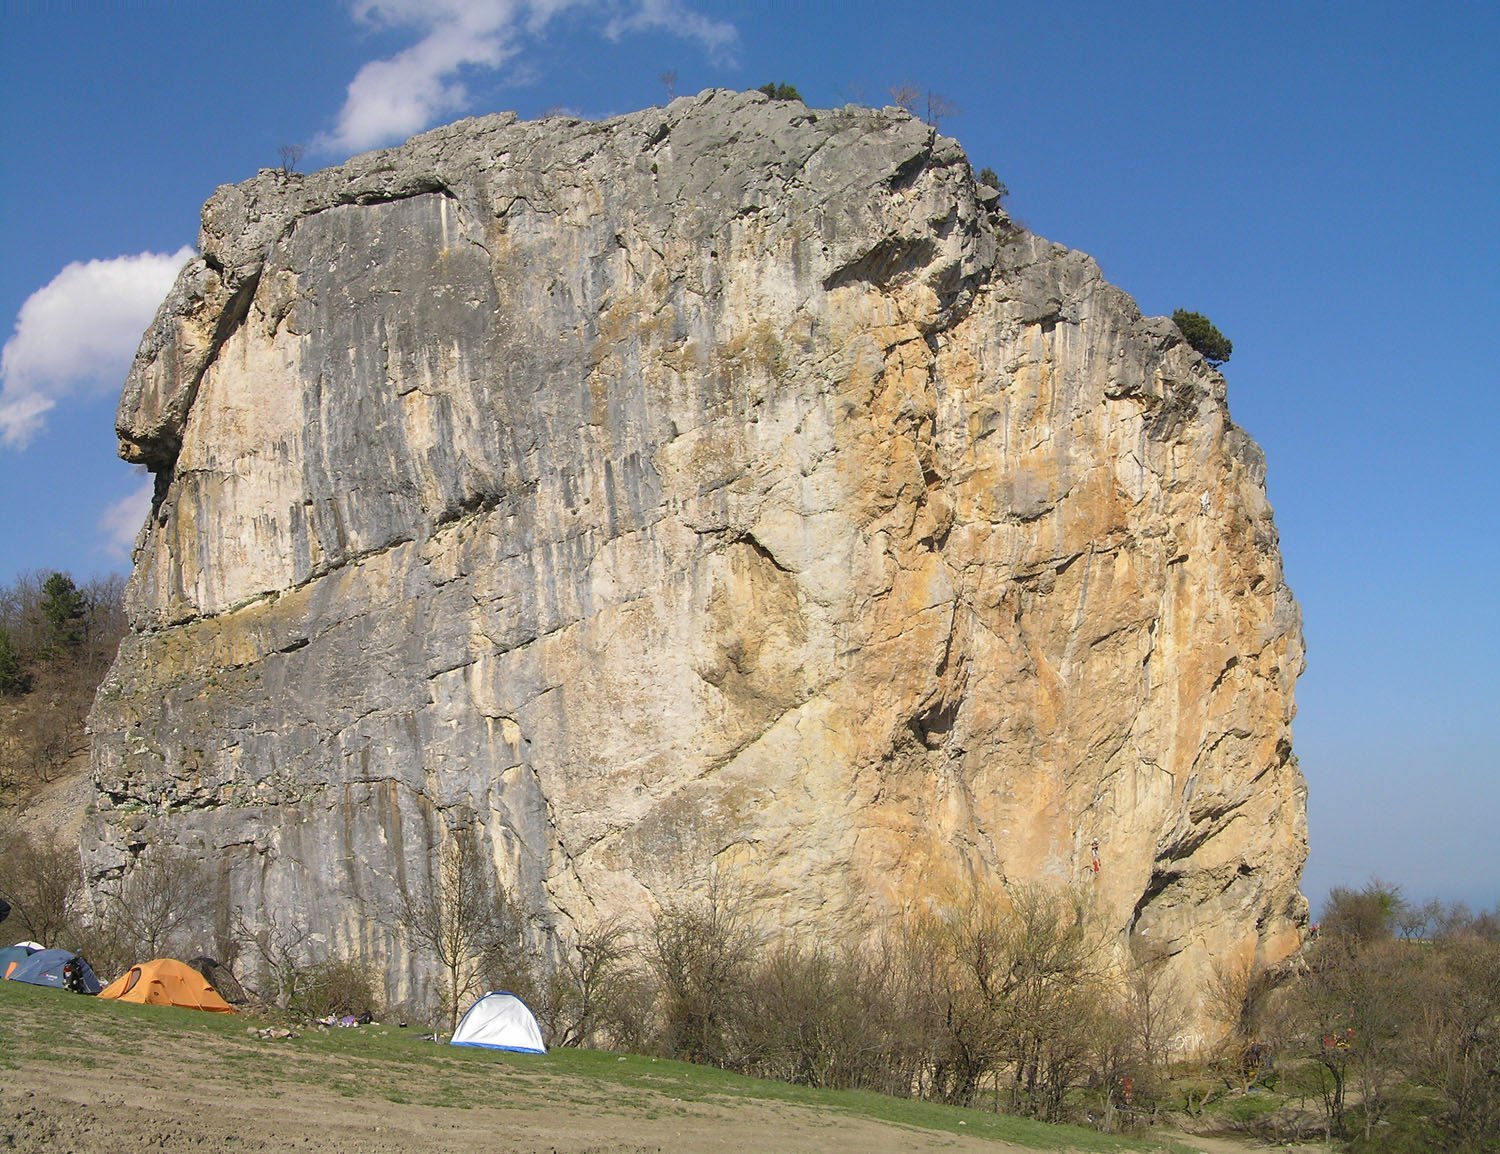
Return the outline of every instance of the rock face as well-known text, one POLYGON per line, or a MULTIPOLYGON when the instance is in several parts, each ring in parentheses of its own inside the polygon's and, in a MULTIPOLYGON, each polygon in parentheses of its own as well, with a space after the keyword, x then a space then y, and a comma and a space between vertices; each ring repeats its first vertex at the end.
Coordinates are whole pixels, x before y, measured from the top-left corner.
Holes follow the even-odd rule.
POLYGON ((139 542, 128 599, 133 626, 93 713, 97 809, 85 853, 104 886, 161 844, 189 847, 217 870, 221 915, 297 909, 328 949, 382 957, 402 991, 427 980, 383 918, 397 889, 427 877, 446 830, 470 829, 540 926, 560 933, 615 913, 634 919, 727 875, 774 927, 831 932, 962 888, 1042 880, 1091 886, 1120 934, 1156 940, 1187 970, 1215 957, 1276 961, 1295 947, 1304 918, 1305 789, 1289 745, 1294 682, 1303 665, 1299 612, 1284 582, 1259 449, 1228 418, 1224 382, 1164 319, 1147 319, 1087 258, 1012 227, 957 145, 896 110, 813 111, 753 94, 710 93, 611 121, 470 119, 309 177, 272 171, 216 193, 205 208, 199 250, 143 341, 119 408, 122 454, 156 473, 155 510, 139 542))

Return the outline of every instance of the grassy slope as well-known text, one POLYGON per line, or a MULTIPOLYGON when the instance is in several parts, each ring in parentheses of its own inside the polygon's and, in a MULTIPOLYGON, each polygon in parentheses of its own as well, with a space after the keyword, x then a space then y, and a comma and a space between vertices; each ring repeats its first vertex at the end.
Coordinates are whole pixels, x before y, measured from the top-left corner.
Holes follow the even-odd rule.
POLYGON ((317 1084, 348 1098, 354 1110, 362 1097, 460 1109, 495 1098, 495 1064, 505 1067, 504 1094, 509 1107, 627 1110, 647 1119, 669 1116, 677 1104, 711 1100, 724 1107, 739 1101, 770 1101, 919 1128, 994 1139, 1041 1150, 1098 1151, 1186 1150, 1179 1146, 1135 1142, 1076 1127, 1053 1126, 990 1113, 898 1099, 872 1093, 813 1090, 663 1059, 592 1051, 556 1050, 544 1057, 436 1045, 407 1030, 379 1026, 357 1029, 307 1030, 297 1039, 270 1044, 253 1036, 252 1029, 266 1023, 243 1017, 100 1001, 40 987, 0 981, 0 1078, 18 1067, 20 1059, 59 1063, 84 1073, 101 1065, 100 1052, 132 1056, 157 1052, 192 1051, 203 1087, 253 1081, 269 1096, 296 1095, 300 1087, 317 1084))

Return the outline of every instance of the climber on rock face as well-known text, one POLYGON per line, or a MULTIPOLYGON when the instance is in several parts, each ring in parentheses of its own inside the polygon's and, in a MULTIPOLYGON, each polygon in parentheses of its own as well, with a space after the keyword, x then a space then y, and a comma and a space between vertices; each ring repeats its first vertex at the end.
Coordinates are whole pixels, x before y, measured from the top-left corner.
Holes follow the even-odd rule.
POLYGON ((1097 838, 1091 842, 1091 870, 1096 876, 1100 871, 1101 865, 1100 861, 1099 842, 1097 838))

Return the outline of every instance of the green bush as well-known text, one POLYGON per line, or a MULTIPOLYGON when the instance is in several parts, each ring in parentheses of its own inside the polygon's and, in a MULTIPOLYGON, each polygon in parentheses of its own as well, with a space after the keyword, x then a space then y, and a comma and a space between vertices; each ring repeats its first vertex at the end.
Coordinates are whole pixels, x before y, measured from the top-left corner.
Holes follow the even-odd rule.
POLYGON ((380 983, 371 965, 340 958, 333 958, 306 967, 287 1008, 297 1017, 314 1020, 332 1015, 336 1016, 372 1014, 377 1017, 381 1012, 380 983))
POLYGON ((1232 352, 1232 342, 1207 318, 1201 314, 1178 308, 1173 314, 1172 319, 1187 342, 1213 366, 1217 367, 1230 359, 1232 352))
POLYGON ((801 94, 794 85, 779 82, 772 82, 761 86, 758 90, 773 100, 782 101, 803 101, 801 94))
POLYGON ((1001 181, 997 173, 991 167, 984 167, 976 175, 977 184, 991 188, 998 192, 1000 200, 1004 201, 1008 196, 1010 191, 1005 183, 1001 181))

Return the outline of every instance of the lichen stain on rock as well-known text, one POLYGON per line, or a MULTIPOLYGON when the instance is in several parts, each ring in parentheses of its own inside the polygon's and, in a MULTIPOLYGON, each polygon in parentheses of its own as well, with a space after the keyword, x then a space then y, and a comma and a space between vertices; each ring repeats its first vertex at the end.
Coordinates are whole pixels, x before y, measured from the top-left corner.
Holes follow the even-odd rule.
POLYGON ((978 193, 960 148, 904 114, 855 108, 811 113, 752 94, 715 92, 603 123, 471 119, 305 178, 269 172, 210 199, 198 249, 141 345, 118 412, 122 453, 157 472, 158 496, 127 595, 133 626, 93 712, 97 810, 85 850, 106 885, 152 843, 191 845, 219 862, 220 900, 253 922, 294 903, 336 949, 380 953, 403 997, 432 977, 390 935, 392 895, 427 878, 444 831, 471 829, 541 931, 648 913, 729 874, 769 925, 834 933, 960 889, 1043 880, 1090 886, 1124 945, 1143 934, 1192 970, 1219 956, 1285 957, 1306 919, 1297 884, 1306 849, 1305 790, 1289 745, 1293 685, 1303 663, 1299 615, 1284 582, 1259 451, 1229 420, 1223 380, 1161 319, 1144 318, 1088 258, 1021 231, 978 193))

